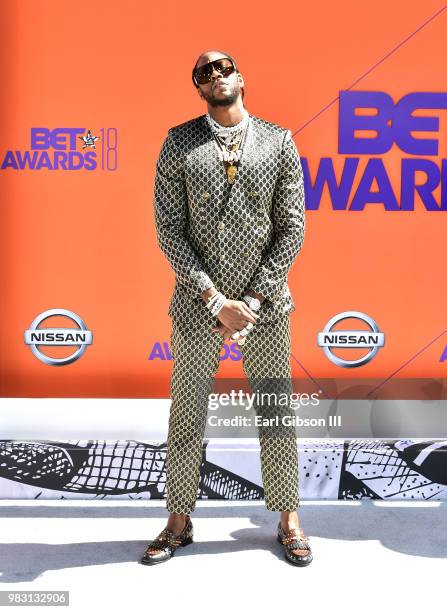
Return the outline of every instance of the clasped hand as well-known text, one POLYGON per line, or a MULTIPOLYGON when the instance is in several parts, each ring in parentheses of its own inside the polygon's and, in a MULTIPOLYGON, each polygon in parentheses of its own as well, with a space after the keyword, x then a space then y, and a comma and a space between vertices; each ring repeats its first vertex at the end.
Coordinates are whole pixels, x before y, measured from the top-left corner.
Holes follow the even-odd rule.
POLYGON ((250 309, 244 301, 234 300, 229 299, 224 305, 217 315, 219 322, 213 329, 214 332, 218 332, 225 339, 237 339, 239 345, 244 344, 246 336, 257 321, 260 315, 250 309))

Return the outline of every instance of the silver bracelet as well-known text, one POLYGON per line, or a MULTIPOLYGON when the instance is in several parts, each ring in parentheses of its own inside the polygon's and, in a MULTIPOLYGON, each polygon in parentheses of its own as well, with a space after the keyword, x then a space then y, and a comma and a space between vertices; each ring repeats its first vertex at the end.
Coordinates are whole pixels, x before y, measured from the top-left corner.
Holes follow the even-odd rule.
POLYGON ((215 301, 211 310, 213 316, 216 316, 220 311, 224 305, 226 303, 227 299, 225 295, 221 294, 221 295, 218 300, 215 301))
POLYGON ((212 295, 206 303, 206 307, 209 309, 211 309, 211 307, 215 300, 218 299, 220 292, 216 292, 216 293, 212 295))
POLYGON ((210 310, 214 307, 215 303, 221 298, 223 294, 219 291, 213 295, 209 300, 206 305, 206 307, 210 310))
POLYGON ((214 316, 219 312, 223 305, 226 300, 226 297, 221 293, 218 298, 214 302, 211 309, 211 312, 214 316))

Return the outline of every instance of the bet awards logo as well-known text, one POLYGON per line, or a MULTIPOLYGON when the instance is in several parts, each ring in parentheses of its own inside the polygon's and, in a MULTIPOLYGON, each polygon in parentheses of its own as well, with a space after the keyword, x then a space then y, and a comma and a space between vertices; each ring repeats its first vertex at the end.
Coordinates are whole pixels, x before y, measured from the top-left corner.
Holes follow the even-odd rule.
POLYGON ((46 364, 56 366, 66 365, 72 363, 81 357, 85 351, 88 345, 92 344, 93 334, 87 328, 83 320, 77 314, 65 309, 49 309, 36 317, 31 324, 29 329, 24 332, 24 336, 25 344, 29 345, 33 354, 41 361, 46 364), (48 355, 40 349, 40 345, 55 346, 78 346, 75 352, 67 356, 61 357, 56 357, 48 355), (56 328, 40 327, 45 320, 54 316, 62 316, 67 318, 70 322, 74 323, 77 327, 56 328))
POLYGON ((307 210, 318 210, 327 189, 333 211, 362 211, 380 206, 384 211, 413 212, 416 206, 429 212, 447 211, 447 190, 445 186, 446 163, 445 153, 445 134, 439 135, 439 122, 447 105, 447 92, 412 92, 396 100, 385 91, 340 91, 339 99, 337 164, 330 156, 321 157, 312 175, 306 158, 302 158, 307 210), (412 113, 433 108, 429 115, 419 116, 412 113), (424 182, 418 181, 418 172, 424 175, 424 182), (337 170, 344 161, 341 173, 337 170))
POLYGON ((369 316, 363 313, 356 311, 347 311, 336 315, 329 320, 322 332, 318 332, 317 343, 331 362, 338 366, 347 368, 361 366, 366 364, 374 358, 380 347, 384 347, 384 335, 379 329, 375 321, 369 316), (369 349, 366 354, 357 359, 351 360, 340 357, 333 353, 334 349, 345 349, 348 348, 369 349), (350 330, 333 330, 338 323, 350 318, 353 318, 361 321, 367 325, 370 329, 350 330))
POLYGON ((64 127, 52 129, 44 127, 31 127, 30 150, 8 150, 0 161, 0 169, 5 170, 79 170, 84 169, 89 171, 98 169, 110 171, 115 171, 118 167, 118 158, 117 141, 118 137, 117 128, 101 128, 96 136, 90 129, 71 127, 64 127))

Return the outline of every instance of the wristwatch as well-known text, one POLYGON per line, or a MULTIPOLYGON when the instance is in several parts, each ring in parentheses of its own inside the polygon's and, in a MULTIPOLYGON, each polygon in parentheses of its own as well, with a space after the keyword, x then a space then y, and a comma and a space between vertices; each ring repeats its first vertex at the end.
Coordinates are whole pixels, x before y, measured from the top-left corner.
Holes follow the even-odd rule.
POLYGON ((249 295, 245 295, 244 294, 243 299, 252 310, 256 312, 260 309, 261 305, 261 302, 256 298, 249 295))

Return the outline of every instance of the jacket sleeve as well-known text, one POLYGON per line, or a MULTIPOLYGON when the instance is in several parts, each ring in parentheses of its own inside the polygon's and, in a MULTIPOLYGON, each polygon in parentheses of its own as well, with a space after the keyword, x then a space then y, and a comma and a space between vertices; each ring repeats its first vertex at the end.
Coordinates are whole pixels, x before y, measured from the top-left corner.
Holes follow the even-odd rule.
POLYGON ((178 282, 186 289, 191 298, 200 297, 201 293, 214 284, 205 271, 201 260, 188 239, 186 229, 188 216, 187 205, 187 195, 184 177, 183 157, 174 140, 172 129, 169 129, 168 134, 162 146, 156 167, 156 171, 154 197, 155 221, 158 243, 174 271, 178 282))
POLYGON ((303 173, 300 158, 290 130, 287 130, 283 142, 281 154, 281 169, 274 192, 272 206, 272 211, 274 230, 274 240, 270 247, 263 257, 250 285, 250 289, 261 294, 268 300, 274 303, 281 298, 288 275, 288 271, 301 249, 304 240, 305 226, 305 199, 303 173))

